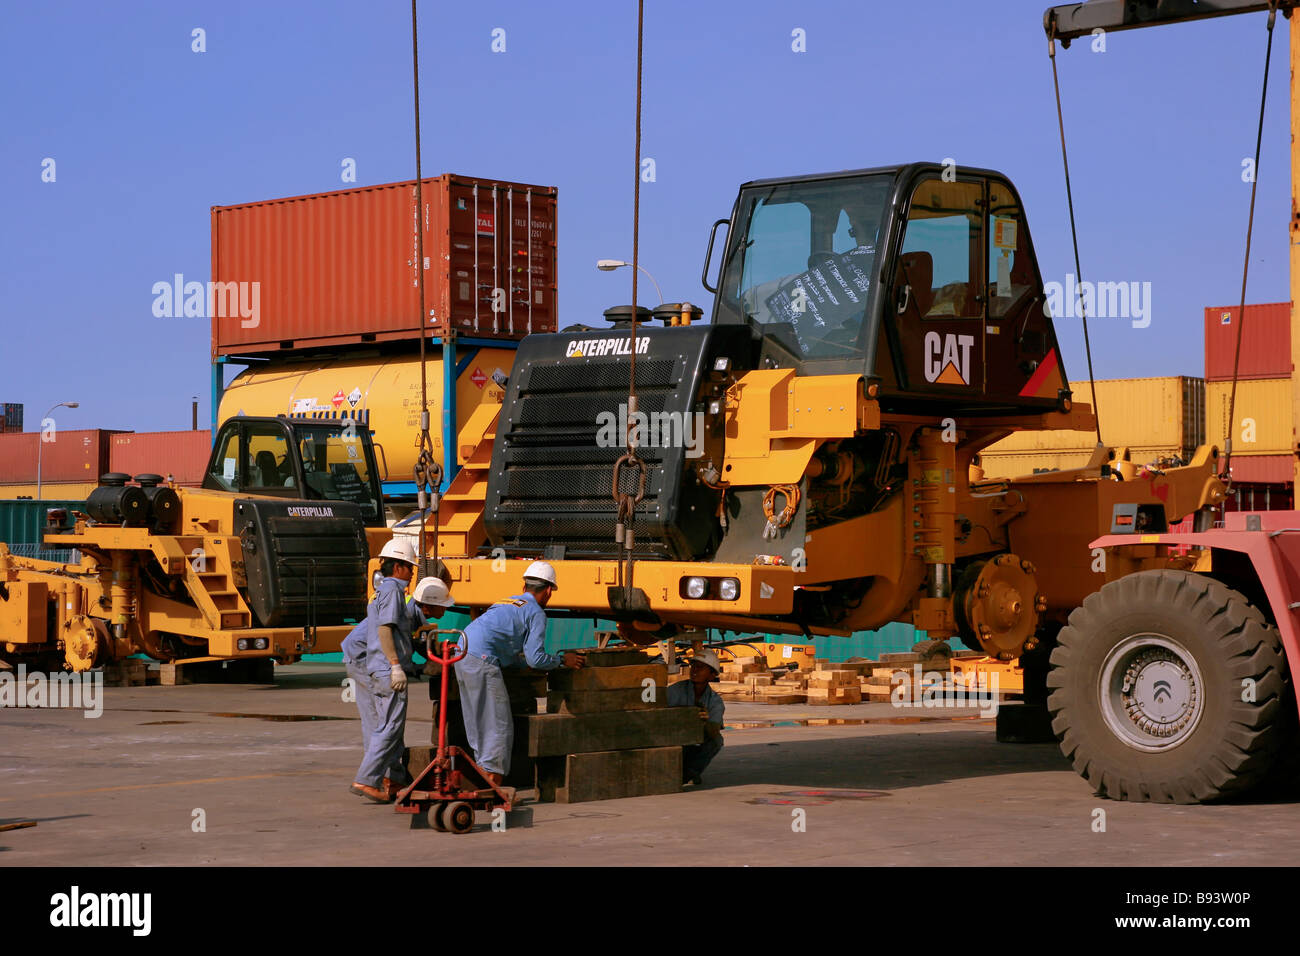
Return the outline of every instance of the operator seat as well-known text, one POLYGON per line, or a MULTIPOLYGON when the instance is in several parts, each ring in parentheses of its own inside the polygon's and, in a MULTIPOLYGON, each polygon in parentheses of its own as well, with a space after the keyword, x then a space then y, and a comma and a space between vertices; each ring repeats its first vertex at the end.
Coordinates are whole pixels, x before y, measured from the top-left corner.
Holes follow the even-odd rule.
POLYGON ((934 301, 935 294, 932 288, 933 270, 933 260, 931 254, 925 251, 914 251, 901 254, 898 274, 895 284, 895 296, 901 295, 904 287, 910 287, 905 310, 899 314, 899 321, 919 321, 928 313, 934 301))
POLYGON ((274 453, 264 450, 257 452, 255 458, 256 472, 260 479, 260 487, 276 487, 282 485, 274 453))

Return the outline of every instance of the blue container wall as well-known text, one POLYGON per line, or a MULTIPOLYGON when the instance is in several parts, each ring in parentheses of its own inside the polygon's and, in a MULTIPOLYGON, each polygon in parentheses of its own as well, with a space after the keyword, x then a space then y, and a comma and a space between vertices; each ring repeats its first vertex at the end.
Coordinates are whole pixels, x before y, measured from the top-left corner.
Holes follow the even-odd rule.
POLYGON ((46 510, 55 507, 84 510, 85 501, 44 500, 46 501, 5 499, 0 501, 0 541, 8 545, 40 545, 46 519, 46 510))

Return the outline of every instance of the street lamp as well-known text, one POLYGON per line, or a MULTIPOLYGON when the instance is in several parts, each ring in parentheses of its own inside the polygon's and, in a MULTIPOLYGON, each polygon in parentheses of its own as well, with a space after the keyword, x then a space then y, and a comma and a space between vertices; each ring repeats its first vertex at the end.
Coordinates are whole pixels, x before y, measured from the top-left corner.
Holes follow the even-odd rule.
MULTIPOLYGON (((41 496, 42 476, 42 458, 44 441, 42 433, 39 438, 38 451, 38 464, 36 490, 36 501, 42 500, 41 496)), ((66 407, 74 409, 79 407, 79 402, 61 402, 51 407, 42 417, 41 421, 43 429, 43 422, 59 407, 66 407)))
MULTIPOLYGON (((606 259, 600 259, 597 263, 597 268, 602 271, 613 271, 617 268, 631 266, 632 263, 620 260, 606 259)), ((648 277, 656 289, 656 292, 659 297, 659 304, 663 304, 663 298, 662 293, 654 277, 643 267, 638 264, 636 267, 648 277)))

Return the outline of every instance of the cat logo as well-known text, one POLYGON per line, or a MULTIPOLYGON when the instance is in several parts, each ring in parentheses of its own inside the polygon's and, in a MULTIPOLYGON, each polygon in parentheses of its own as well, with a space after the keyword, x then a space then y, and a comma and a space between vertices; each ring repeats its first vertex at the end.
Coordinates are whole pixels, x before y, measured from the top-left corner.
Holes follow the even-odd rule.
POLYGON ((926 332, 924 343, 924 375, 929 383, 966 386, 970 384, 970 353, 975 340, 973 335, 949 333, 942 334, 936 331, 926 332))

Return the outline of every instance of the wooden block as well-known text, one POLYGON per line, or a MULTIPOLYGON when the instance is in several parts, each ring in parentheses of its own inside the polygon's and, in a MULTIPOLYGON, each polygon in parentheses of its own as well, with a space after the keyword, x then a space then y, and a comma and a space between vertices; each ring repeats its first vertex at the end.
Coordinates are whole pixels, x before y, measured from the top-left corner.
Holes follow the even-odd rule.
POLYGON ((752 674, 746 676, 745 683, 749 686, 770 686, 773 682, 773 677, 769 674, 752 674))
POLYGON ((789 692, 782 689, 769 689, 769 692, 763 694, 758 698, 757 702, 768 704, 790 704, 806 702, 808 696, 804 693, 799 693, 789 692))
POLYGON ((732 692, 745 689, 747 685, 740 682, 719 681, 714 684, 714 690, 719 693, 732 692))
POLYGON ((818 687, 810 685, 806 691, 806 697, 809 702, 816 700, 827 700, 831 698, 833 692, 828 688, 818 687))
POLYGON ((862 695, 861 690, 856 686, 850 686, 837 693, 835 698, 838 702, 854 704, 862 702, 862 695))
POLYGON ((873 699, 887 700, 891 697, 892 691, 890 687, 878 685, 871 685, 865 690, 865 694, 869 697, 873 699))
POLYGON ((576 714, 603 713, 615 711, 642 710, 664 707, 666 695, 660 687, 656 689, 655 699, 651 701, 644 700, 645 692, 641 687, 608 690, 559 692, 554 690, 547 694, 547 714, 576 714))
POLYGON ((583 715, 551 714, 529 717, 529 755, 536 757, 672 746, 699 743, 703 741, 704 728, 697 707, 664 707, 647 710, 601 713, 583 715))
POLYGON ((919 662, 921 659, 920 655, 910 652, 902 652, 900 653, 886 653, 880 655, 880 660, 882 664, 886 663, 893 664, 919 662))
POLYGON ((547 757, 539 761, 538 772, 539 800, 546 802, 573 803, 675 792, 681 789, 682 749, 679 745, 598 752, 575 753, 564 756, 547 757))
POLYGON ((667 687, 668 678, 666 665, 644 663, 637 665, 624 665, 604 667, 583 668, 578 670, 562 669, 549 672, 549 689, 553 691, 593 691, 632 688, 642 689, 645 678, 652 679, 659 688, 667 687))
POLYGON ((644 665, 649 659, 643 651, 620 647, 607 649, 583 649, 578 652, 584 655, 586 668, 599 668, 644 665))
POLYGON ((193 678, 184 665, 180 665, 169 662, 163 662, 160 667, 160 685, 165 686, 175 686, 193 683, 193 678))

